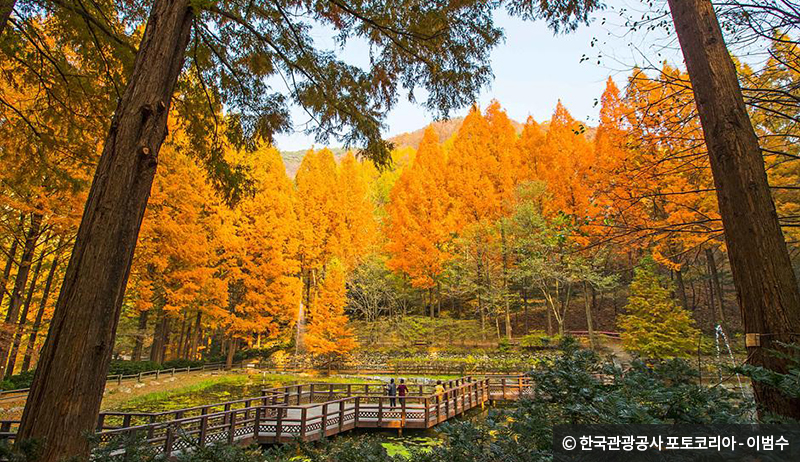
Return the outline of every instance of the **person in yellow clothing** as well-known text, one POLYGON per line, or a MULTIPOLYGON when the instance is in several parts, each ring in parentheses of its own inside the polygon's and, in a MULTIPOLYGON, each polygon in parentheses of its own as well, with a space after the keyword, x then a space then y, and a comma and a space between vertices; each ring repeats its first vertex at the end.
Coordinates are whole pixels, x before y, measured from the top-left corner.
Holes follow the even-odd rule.
POLYGON ((443 394, 445 390, 441 380, 438 380, 436 385, 435 388, 435 394, 439 397, 443 394))

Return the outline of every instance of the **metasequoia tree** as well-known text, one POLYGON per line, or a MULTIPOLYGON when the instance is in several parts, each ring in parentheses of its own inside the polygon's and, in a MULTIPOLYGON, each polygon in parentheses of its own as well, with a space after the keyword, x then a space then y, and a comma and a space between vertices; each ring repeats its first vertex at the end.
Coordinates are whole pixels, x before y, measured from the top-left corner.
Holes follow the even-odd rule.
POLYGON ((348 318, 344 311, 347 302, 344 267, 338 260, 334 259, 327 265, 323 281, 320 285, 318 297, 314 304, 309 311, 309 318, 308 331, 305 339, 307 348, 310 353, 322 358, 328 364, 346 354, 358 346, 353 332, 348 326, 348 318))
MULTIPOLYGON (((741 307, 750 363, 783 373, 787 372, 787 358, 769 353, 769 349, 781 349, 777 342, 794 342, 800 329, 800 294, 767 180, 761 148, 746 109, 733 61, 726 46, 714 8, 710 0, 668 0, 676 31, 686 63, 710 159, 732 272, 741 307)), ((800 419, 800 399, 788 397, 764 383, 752 382, 756 398, 761 410, 800 419)))
MULTIPOLYGON (((287 96, 267 89, 266 77, 281 72, 290 83, 289 97, 312 114, 320 138, 338 131, 346 142, 360 144, 368 156, 379 161, 387 159, 389 147, 380 137, 382 117, 394 104, 401 85, 411 93, 416 86, 428 90, 427 107, 445 113, 474 99, 491 74, 487 63, 490 49, 501 39, 501 32, 492 24, 492 3, 473 1, 451 4, 407 2, 365 2, 352 5, 341 2, 299 3, 295 1, 199 3, 186 0, 155 0, 146 14, 119 15, 109 11, 95 16, 80 8, 85 20, 80 27, 108 23, 107 18, 147 18, 135 58, 110 125, 46 341, 16 440, 41 439, 47 444, 39 460, 47 462, 84 454, 90 449, 83 434, 94 429, 136 241, 158 161, 158 154, 167 132, 167 120, 181 71, 190 69, 210 106, 226 105, 234 124, 225 132, 233 142, 249 147, 288 126, 287 96), (333 53, 318 49, 311 38, 309 19, 333 28, 342 42, 356 36, 371 44, 370 70, 345 64, 333 53)), ((508 2, 509 11, 526 18, 544 18, 553 28, 574 27, 596 6, 595 2, 554 6, 520 1, 508 2)), ((242 173, 221 162, 220 150, 213 147, 199 151, 218 185, 241 185, 242 173)), ((218 127, 202 117, 195 118, 206 124, 196 131, 205 135, 218 127)), ((120 29, 139 34, 141 22, 120 29)), ((18 8, 28 14, 39 14, 39 8, 18 8)), ((231 188, 233 198, 242 188, 231 188)))
MULTIPOLYGON (((432 127, 428 127, 411 166, 405 169, 391 190, 390 201, 387 206, 388 218, 384 230, 388 240, 386 248, 392 256, 387 263, 389 269, 407 274, 413 287, 429 290, 435 287, 450 256, 448 245, 452 239, 451 204, 446 183, 447 178, 445 157, 439 143, 438 137, 432 127)), ((433 316, 433 303, 430 307, 433 316)))

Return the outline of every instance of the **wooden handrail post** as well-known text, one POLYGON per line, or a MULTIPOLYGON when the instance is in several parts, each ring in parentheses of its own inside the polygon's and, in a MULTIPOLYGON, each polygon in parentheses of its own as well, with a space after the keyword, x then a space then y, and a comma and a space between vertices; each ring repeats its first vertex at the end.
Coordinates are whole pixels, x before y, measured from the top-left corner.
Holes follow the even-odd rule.
POLYGON ((424 400, 424 408, 425 428, 426 428, 430 426, 430 407, 429 398, 425 397, 424 400))
POLYGON ((103 430, 105 415, 105 414, 100 413, 102 414, 99 414, 97 422, 96 431, 99 432, 103 430))
POLYGON ((305 440, 307 427, 307 408, 303 407, 301 411, 301 417, 300 434, 301 440, 305 440))
POLYGON ((449 419, 450 410, 449 407, 450 400, 450 396, 452 392, 453 391, 449 390, 444 393, 445 405, 445 420, 449 419))
POLYGON ((174 432, 172 427, 168 425, 167 429, 164 450, 164 454, 167 459, 171 456, 172 449, 174 440, 174 432))
POLYGON ((345 405, 345 401, 343 400, 339 402, 339 421, 338 426, 340 434, 343 430, 344 418, 345 405))
POLYGON ((313 403, 314 402, 315 390, 315 384, 311 383, 313 384, 310 384, 309 403, 313 403))
POLYGON ((224 406, 225 415, 224 418, 224 423, 226 424, 230 422, 230 418, 231 416, 229 412, 227 412, 231 410, 231 405, 230 403, 226 403, 224 406))
POLYGON ((328 413, 328 403, 324 403, 322 407, 321 426, 322 432, 322 436, 324 436, 327 429, 328 413))
POLYGON ((277 444, 280 440, 279 439, 282 431, 283 409, 284 408, 277 408, 276 411, 276 442, 277 444))
POLYGON ((137 376, 137 382, 141 382, 142 380, 142 372, 139 372, 137 376))
POLYGON ((334 399, 334 386, 331 382, 331 384, 329 384, 329 395, 328 400, 331 401, 334 399))
POLYGON ((122 374, 120 374, 118 375, 117 384, 120 385, 121 385, 122 379, 122 374))
POLYGON ((377 426, 380 428, 382 426, 383 414, 383 399, 382 397, 378 397, 378 417, 377 426))
POLYGON ((233 412, 229 413, 229 420, 228 439, 228 443, 231 444, 234 442, 235 433, 236 419, 236 415, 237 411, 234 410, 233 412))
POLYGON ((171 372, 171 376, 174 377, 175 375, 175 368, 172 368, 171 372))
POLYGON ((256 443, 257 441, 258 443, 258 438, 260 430, 261 410, 262 408, 257 406, 255 409, 254 423, 253 430, 253 437, 256 443))
POLYGON ((354 426, 357 427, 359 422, 360 406, 360 396, 355 397, 355 409, 354 422, 354 426))
POLYGON ((160 376, 160 369, 156 369, 156 380, 158 380, 160 376))
POLYGON ((405 396, 401 397, 400 396, 401 412, 401 419, 400 426, 401 428, 405 426, 406 422, 406 397, 405 396))
POLYGON ((126 428, 130 427, 131 419, 132 415, 128 414, 123 417, 123 428, 126 428))
POLYGON ((155 415, 151 415, 149 421, 148 435, 147 437, 148 439, 152 439, 154 435, 154 425, 153 425, 156 421, 156 417, 155 415))
POLYGON ((207 414, 208 410, 207 408, 203 408, 201 411, 200 433, 199 432, 198 443, 200 447, 205 446, 207 434, 208 420, 207 414))

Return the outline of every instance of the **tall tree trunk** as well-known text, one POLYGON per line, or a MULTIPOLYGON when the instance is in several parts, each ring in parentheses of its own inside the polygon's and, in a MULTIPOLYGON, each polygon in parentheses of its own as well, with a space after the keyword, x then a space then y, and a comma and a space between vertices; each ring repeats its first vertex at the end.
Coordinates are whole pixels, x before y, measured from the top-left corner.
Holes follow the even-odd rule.
POLYGON ((116 109, 92 185, 51 324, 15 441, 37 440, 46 442, 38 462, 50 462, 87 456, 90 448, 86 435, 94 429, 100 407, 124 294, 139 231, 155 173, 158 153, 167 132, 167 120, 173 92, 181 70, 193 20, 193 13, 188 0, 154 0, 127 87, 116 109))
POLYGON ((553 334, 552 312, 551 307, 547 306, 545 306, 546 310, 547 332, 548 336, 552 336, 553 334))
POLYGON ((201 324, 202 314, 199 310, 196 316, 195 329, 190 348, 189 359, 196 359, 201 332, 201 324))
MULTIPOLYGON (((779 372, 787 372, 787 360, 768 353, 769 349, 783 349, 775 342, 790 342, 797 339, 792 333, 800 332, 800 294, 770 192, 761 150, 745 106, 734 65, 723 38, 711 0, 668 0, 670 8, 691 81, 710 159, 733 277, 741 307, 745 332, 752 335, 747 347, 750 363, 779 372)), ((753 381, 754 394, 760 410, 800 419, 800 400, 787 397, 774 388, 753 381)))
POLYGON ((140 361, 141 359, 144 344, 144 340, 146 336, 146 331, 149 314, 150 310, 146 310, 139 313, 137 332, 134 346, 131 359, 133 361, 140 361))
POLYGON ((506 336, 509 341, 512 337, 512 331, 510 313, 509 286, 508 281, 508 257, 506 237, 504 222, 503 220, 501 223, 501 238, 503 266, 503 292, 506 336))
POLYGON ((30 308, 31 302, 36 288, 44 257, 44 251, 42 251, 33 272, 25 301, 23 304, 13 341, 12 347, 9 355, 8 364, 6 368, 5 377, 10 377, 13 373, 16 365, 16 361, 25 325, 27 322, 27 318, 30 308))
POLYGON ((176 345, 174 349, 174 359, 180 358, 183 347, 184 339, 187 334, 186 333, 187 317, 185 312, 183 316, 182 324, 179 331, 179 337, 176 345))
POLYGON ((428 288, 428 302, 429 314, 431 318, 435 318, 435 306, 433 298, 433 290, 432 288, 428 288))
POLYGON ((163 323, 163 327, 161 333, 162 337, 160 343, 160 348, 158 352, 158 363, 162 363, 166 360, 168 348, 170 344, 170 340, 173 327, 171 317, 165 313, 163 323))
POLYGON ((583 284, 584 292, 584 300, 587 325, 590 346, 593 350, 596 346, 596 341, 593 323, 592 310, 592 300, 590 297, 589 283, 588 285, 584 280, 583 284))
POLYGON ((18 271, 16 276, 15 283, 11 296, 7 313, 5 319, 4 331, 0 337, 0 376, 5 376, 6 363, 11 345, 13 331, 19 316, 19 311, 22 304, 22 298, 25 287, 26 287, 36 245, 39 235, 42 219, 42 215, 35 213, 31 215, 31 221, 30 226, 26 235, 18 271))
POLYGON ((166 328, 166 314, 160 307, 157 312, 156 322, 154 326, 153 339, 150 350, 149 360, 155 362, 161 362, 159 355, 162 350, 164 331, 166 328))
POLYGON ((680 302, 683 309, 688 311, 688 303, 685 286, 681 269, 679 269, 674 271, 676 283, 676 287, 678 298, 680 302))
POLYGON ((237 338, 230 338, 227 343, 228 343, 228 347, 226 357, 226 369, 230 370, 232 368, 234 355, 236 350, 237 342, 237 338))
POLYGON ((719 316, 719 321, 724 328, 726 323, 724 305, 724 294, 718 272, 717 265, 715 260, 714 251, 710 248, 706 247, 705 253, 710 274, 714 290, 716 295, 717 309, 719 316))
POLYGON ((9 18, 15 6, 16 0, 0 0, 0 34, 1 36, 4 30, 7 25, 9 18))
POLYGON ((9 250, 8 257, 3 272, 2 276, 0 278, 0 308, 1 306, 6 294, 6 289, 10 274, 15 261, 16 253, 18 245, 18 242, 15 237, 9 250))
POLYGON ((59 261, 59 257, 55 257, 51 265, 45 284, 39 306, 26 347, 21 370, 24 372, 30 368, 32 357, 45 310, 59 261))

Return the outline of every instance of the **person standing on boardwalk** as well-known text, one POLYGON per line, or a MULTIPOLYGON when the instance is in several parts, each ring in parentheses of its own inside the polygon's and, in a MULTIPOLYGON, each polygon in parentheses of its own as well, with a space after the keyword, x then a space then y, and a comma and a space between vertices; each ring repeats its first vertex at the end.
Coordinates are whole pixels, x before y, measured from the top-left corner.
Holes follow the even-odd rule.
POLYGON ((398 395, 400 397, 401 401, 401 405, 404 405, 405 403, 404 399, 408 393, 408 389, 403 378, 401 378, 400 381, 399 385, 397 389, 398 395))
POLYGON ((438 380, 435 387, 435 392, 437 399, 437 401, 440 401, 442 396, 443 395, 445 390, 441 380, 438 380))
POLYGON ((397 406, 396 405, 396 399, 395 397, 397 393, 397 387, 395 383, 395 378, 391 378, 389 383, 387 387, 387 393, 390 398, 390 405, 393 407, 397 406))

